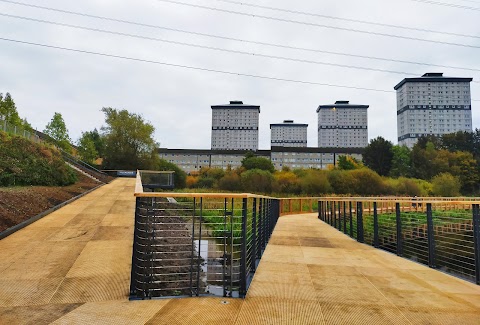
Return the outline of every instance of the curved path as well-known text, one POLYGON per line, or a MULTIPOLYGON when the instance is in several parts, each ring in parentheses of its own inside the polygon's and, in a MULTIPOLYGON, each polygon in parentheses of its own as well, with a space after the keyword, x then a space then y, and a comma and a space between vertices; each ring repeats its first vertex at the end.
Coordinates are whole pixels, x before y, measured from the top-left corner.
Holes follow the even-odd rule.
POLYGON ((118 179, 8 237, 0 241, 0 324, 202 324, 467 324, 480 324, 480 287, 377 249, 358 243, 318 220, 314 214, 295 215, 280 218, 254 278, 246 299, 197 298, 145 301, 128 301, 134 210, 134 179, 118 179))

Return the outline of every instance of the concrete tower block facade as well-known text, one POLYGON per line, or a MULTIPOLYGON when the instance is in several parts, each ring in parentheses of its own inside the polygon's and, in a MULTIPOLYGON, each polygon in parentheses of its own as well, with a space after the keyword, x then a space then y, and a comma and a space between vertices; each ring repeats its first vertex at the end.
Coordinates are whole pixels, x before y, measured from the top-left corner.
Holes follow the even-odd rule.
POLYGON ((350 104, 349 101, 336 101, 335 104, 327 105, 320 105, 317 110, 318 118, 318 148, 325 148, 338 147, 343 148, 365 148, 368 144, 368 116, 367 111, 370 105, 364 105, 350 104))
POLYGON ((307 134, 308 124, 300 124, 296 123, 292 120, 284 120, 284 123, 270 124, 271 134, 271 147, 307 147, 307 134))
POLYGON ((258 150, 259 138, 259 122, 260 106, 254 105, 247 105, 240 101, 230 101, 230 103, 225 105, 219 105, 211 106, 212 110, 212 127, 211 150, 258 150))
POLYGON ((462 131, 472 132, 472 114, 470 84, 473 78, 448 77, 444 77, 442 73, 426 73, 421 77, 404 79, 394 87, 397 95, 397 127, 398 143, 412 148, 420 136, 427 135, 442 136, 440 135, 462 131))

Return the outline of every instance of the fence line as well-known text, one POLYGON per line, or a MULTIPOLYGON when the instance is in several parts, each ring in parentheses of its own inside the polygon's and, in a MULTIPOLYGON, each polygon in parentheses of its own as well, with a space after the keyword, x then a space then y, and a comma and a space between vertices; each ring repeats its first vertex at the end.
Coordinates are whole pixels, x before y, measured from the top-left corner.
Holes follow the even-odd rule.
POLYGON ((480 285, 480 212, 478 200, 466 201, 443 201, 419 202, 415 200, 389 201, 381 200, 377 202, 370 198, 368 202, 352 199, 332 200, 328 198, 318 200, 318 218, 360 242, 394 253, 398 255, 463 278, 476 283, 480 285))
POLYGON ((25 129, 21 127, 7 123, 7 121, 3 119, 0 119, 0 131, 6 132, 6 133, 23 137, 28 139, 36 143, 43 142, 40 138, 34 131, 32 132, 25 129))

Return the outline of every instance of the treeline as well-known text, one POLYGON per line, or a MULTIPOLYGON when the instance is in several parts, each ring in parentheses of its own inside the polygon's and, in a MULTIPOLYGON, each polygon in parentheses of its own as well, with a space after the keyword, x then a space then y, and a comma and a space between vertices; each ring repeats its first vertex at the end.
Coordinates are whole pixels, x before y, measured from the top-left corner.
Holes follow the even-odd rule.
POLYGON ((218 168, 202 168, 198 173, 187 176, 187 187, 194 189, 202 188, 223 191, 249 192, 269 194, 296 195, 302 195, 315 196, 331 194, 368 195, 392 195, 423 196, 438 194, 430 182, 402 177, 396 179, 387 177, 383 177, 354 159, 346 156, 341 157, 337 166, 330 166, 329 170, 309 169, 293 169, 285 168, 280 171, 275 171, 273 165, 270 160, 262 157, 256 157, 252 154, 248 154, 242 161, 242 166, 236 169, 229 168, 225 170, 218 168))
POLYGON ((432 182, 432 184, 436 189, 443 188, 443 192, 454 195, 478 195, 480 188, 480 129, 473 132, 460 132, 444 135, 439 137, 433 136, 427 136, 421 137, 411 150, 405 146, 394 145, 381 137, 372 140, 365 150, 363 156, 363 161, 366 166, 383 176, 414 178, 432 182))
MULTIPOLYGON (((55 112, 51 120, 43 129, 45 144, 37 147, 33 144, 26 147, 27 140, 16 137, 10 137, 5 134, 2 135, 2 141, 5 148, 0 155, 0 170, 4 178, 15 179, 15 185, 66 185, 62 177, 70 178, 64 172, 64 166, 58 164, 62 159, 55 147, 79 157, 83 161, 102 169, 117 169, 134 170, 139 169, 175 171, 175 184, 182 189, 186 184, 186 174, 177 166, 159 158, 157 151, 158 144, 153 137, 155 129, 153 125, 144 119, 141 115, 122 110, 106 107, 101 110, 105 115, 105 124, 99 130, 95 129, 83 132, 80 138, 75 143, 70 137, 68 129, 61 113, 55 112), (35 163, 39 166, 38 172, 52 173, 41 168, 49 166, 59 171, 61 180, 55 183, 50 182, 50 176, 39 182, 39 176, 35 168, 35 163), (36 159, 28 155, 36 150, 52 159, 48 164, 42 158, 36 159), (23 143, 17 148, 13 147, 15 143, 23 143), (21 166, 21 160, 30 165, 21 166), (22 151, 26 152, 25 156, 21 156, 22 151), (29 181, 28 172, 32 175, 29 181)), ((7 93, 5 97, 0 93, 0 118, 12 126, 15 126, 32 131, 30 124, 19 116, 15 103, 11 95, 7 93)), ((11 181, 3 181, 2 185, 13 185, 11 181)), ((70 169, 66 167, 66 173, 70 169)))
MULTIPOLYGON (((355 195, 397 195, 424 196, 433 195, 442 196, 475 195, 480 192, 480 131, 448 134, 440 137, 429 136, 420 138, 411 151, 408 147, 395 145, 381 137, 375 139, 365 148, 362 163, 348 156, 340 157, 336 166, 331 166, 328 170, 300 169, 276 171, 270 160, 250 154, 246 156, 239 168, 226 170, 211 168, 206 168, 188 176, 177 166, 159 158, 157 151, 158 144, 154 139, 155 127, 140 115, 123 110, 106 107, 101 110, 105 115, 105 124, 99 129, 83 132, 80 138, 73 144, 64 120, 60 112, 55 114, 44 130, 49 140, 58 147, 77 155, 87 163, 94 164, 103 169, 125 169, 174 170, 176 188, 200 188, 227 191, 237 191, 302 195, 346 194, 355 195)), ((4 97, 0 93, 0 116, 9 123, 27 128, 32 128, 26 120, 19 117, 12 97, 8 94, 4 97)))

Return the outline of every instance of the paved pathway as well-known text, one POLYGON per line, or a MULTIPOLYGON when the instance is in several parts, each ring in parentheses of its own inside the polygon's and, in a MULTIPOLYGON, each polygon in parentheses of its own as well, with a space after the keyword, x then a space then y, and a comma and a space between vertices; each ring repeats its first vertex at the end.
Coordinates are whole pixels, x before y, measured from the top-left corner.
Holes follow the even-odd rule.
POLYGON ((463 324, 480 324, 480 287, 365 245, 359 244, 318 220, 314 214, 281 217, 265 252, 246 299, 198 298, 128 302, 128 296, 133 230, 134 198, 134 179, 118 179, 109 184, 0 241, 0 324, 222 324, 463 324))

